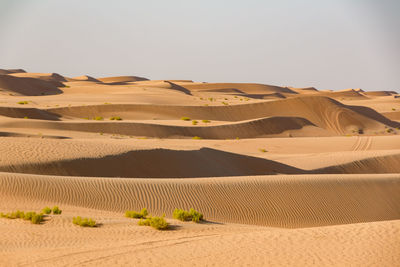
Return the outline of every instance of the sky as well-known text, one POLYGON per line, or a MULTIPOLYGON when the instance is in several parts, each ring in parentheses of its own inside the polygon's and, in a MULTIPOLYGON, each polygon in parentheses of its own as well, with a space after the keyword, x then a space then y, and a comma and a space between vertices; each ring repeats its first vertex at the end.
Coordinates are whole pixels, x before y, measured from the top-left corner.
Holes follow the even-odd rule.
POLYGON ((0 68, 22 68, 30 72, 54 72, 70 77, 87 74, 96 77, 122 75, 135 75, 153 79, 186 79, 209 82, 253 82, 285 86, 302 87, 312 86, 321 89, 332 89, 361 88, 367 90, 400 90, 400 0, 201 0, 140 0, 84 0, 0 0, 0 68))

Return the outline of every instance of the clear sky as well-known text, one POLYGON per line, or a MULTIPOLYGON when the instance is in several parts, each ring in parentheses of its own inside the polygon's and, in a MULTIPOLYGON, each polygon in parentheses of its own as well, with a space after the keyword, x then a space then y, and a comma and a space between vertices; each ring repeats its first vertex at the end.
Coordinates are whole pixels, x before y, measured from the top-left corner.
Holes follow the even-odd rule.
POLYGON ((140 0, 84 0, 0 0, 0 68, 23 68, 31 72, 55 72, 68 76, 76 76, 86 74, 93 76, 138 75, 153 79, 191 79, 197 81, 220 82, 253 82, 298 87, 313 86, 319 89, 330 89, 361 88, 369 90, 400 90, 400 0, 229 0, 140 0))

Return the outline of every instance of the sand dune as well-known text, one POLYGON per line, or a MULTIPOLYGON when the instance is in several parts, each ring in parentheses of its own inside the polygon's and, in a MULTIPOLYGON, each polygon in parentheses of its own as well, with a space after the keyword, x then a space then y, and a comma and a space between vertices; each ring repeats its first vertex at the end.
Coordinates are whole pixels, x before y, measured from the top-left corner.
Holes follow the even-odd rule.
POLYGON ((0 69, 0 75, 15 73, 22 73, 26 72, 25 70, 21 69, 0 69))
MULTIPOLYGON (((17 128, 54 129, 100 133, 119 134, 137 136, 142 136, 162 138, 178 138, 187 137, 191 138, 196 136, 208 139, 216 139, 253 138, 279 134, 289 130, 297 130, 309 125, 312 126, 312 123, 302 118, 290 117, 271 117, 247 121, 213 126, 180 126, 156 124, 152 123, 134 122, 99 122, 95 121, 81 122, 71 122, 67 121, 57 122, 26 120, 21 121, 5 120, 0 123, 1 127, 17 128)), ((48 119, 55 119, 57 118, 48 116, 48 119)), ((328 133, 323 135, 330 135, 328 133)))
POLYGON ((286 227, 307 227, 350 223, 400 219, 400 178, 398 174, 376 175, 341 175, 289 176, 270 176, 231 178, 156 179, 78 178, 2 173, 0 177, 0 192, 5 196, 21 197, 29 199, 60 203, 95 209, 123 212, 125 210, 146 207, 154 214, 171 213, 175 207, 189 208, 193 207, 204 212, 206 218, 212 221, 240 223, 286 227))
POLYGON ((398 123, 391 121, 373 110, 365 107, 351 106, 346 106, 334 100, 325 97, 315 96, 302 97, 285 99, 277 101, 229 106, 212 106, 208 107, 198 106, 175 106, 137 105, 107 105, 63 108, 49 109, 52 113, 62 115, 76 117, 88 117, 101 116, 105 117, 117 115, 127 119, 175 119, 185 116, 195 119, 202 119, 232 121, 248 120, 262 117, 283 116, 294 116, 304 118, 320 128, 332 131, 337 134, 342 134, 347 133, 361 129, 374 131, 378 128, 383 128, 383 124, 393 127, 399 127, 398 123))
POLYGON ((0 115, 3 116, 15 118, 24 118, 46 120, 59 120, 59 115, 43 110, 36 108, 28 108, 6 107, 0 107, 0 115))
POLYGON ((4 166, 0 167, 0 171, 9 172, 53 175, 76 176, 107 177, 126 177, 169 178, 167 177, 178 178, 199 177, 260 175, 281 173, 290 174, 295 174, 304 173, 304 171, 287 165, 264 159, 226 152, 208 148, 202 148, 199 150, 185 151, 160 149, 131 151, 123 154, 111 155, 100 158, 82 158, 36 164, 12 165, 4 166), (157 162, 156 169, 153 165, 157 162))
POLYGON ((23 95, 33 96, 38 95, 59 94, 63 92, 57 87, 61 87, 65 86, 60 82, 56 83, 33 78, 23 77, 16 77, 9 75, 0 75, 0 87, 3 91, 17 93, 23 95))
POLYGON ((46 81, 53 82, 57 86, 59 86, 60 83, 58 82, 66 82, 67 80, 67 79, 59 74, 55 73, 32 73, 22 72, 20 73, 15 73, 9 74, 10 76, 19 77, 25 77, 38 79, 46 81))
POLYGON ((71 81, 77 80, 75 81, 85 81, 96 82, 100 82, 99 80, 90 76, 86 75, 81 75, 83 76, 79 76, 68 79, 71 81))
POLYGON ((238 90, 245 93, 255 94, 276 93, 282 93, 295 94, 297 93, 286 87, 282 87, 269 85, 250 83, 193 83, 191 84, 185 84, 184 87, 190 90, 198 91, 233 90, 238 90))
POLYGON ((398 94, 397 92, 393 91, 368 91, 363 93, 367 95, 368 96, 389 96, 398 94))
POLYGON ((122 83, 131 82, 149 80, 146 78, 135 76, 116 76, 114 77, 107 77, 97 78, 97 80, 102 82, 105 83, 111 83, 113 84, 118 83, 122 83))

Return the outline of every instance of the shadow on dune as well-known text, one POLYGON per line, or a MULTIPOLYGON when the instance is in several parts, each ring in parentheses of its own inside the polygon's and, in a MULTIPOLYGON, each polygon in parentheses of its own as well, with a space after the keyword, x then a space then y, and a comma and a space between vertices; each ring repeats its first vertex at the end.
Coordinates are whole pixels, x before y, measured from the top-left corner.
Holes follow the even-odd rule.
POLYGON ((0 87, 1 89, 17 93, 28 96, 51 95, 60 94, 64 92, 57 87, 64 87, 63 83, 56 81, 47 81, 39 79, 26 77, 16 77, 8 75, 0 75, 0 87))
POLYGON ((14 118, 24 118, 26 117, 30 119, 48 120, 55 121, 59 121, 61 116, 57 114, 48 111, 35 108, 27 108, 5 107, 0 107, 0 115, 3 116, 14 118))
POLYGON ((365 106, 345 106, 348 108, 356 112, 364 115, 365 116, 375 120, 384 124, 388 126, 396 128, 396 127, 400 127, 400 123, 393 121, 387 118, 373 109, 365 106))
POLYGON ((303 170, 270 160, 236 154, 208 148, 202 148, 198 150, 187 151, 160 149, 131 151, 123 154, 113 155, 106 156, 102 158, 89 158, 68 160, 52 162, 41 164, 34 164, 4 167, 0 168, 1 171, 52 175, 75 176, 102 177, 123 177, 127 178, 131 177, 154 178, 184 178, 209 177, 263 175, 272 174, 297 174, 306 173, 303 170))

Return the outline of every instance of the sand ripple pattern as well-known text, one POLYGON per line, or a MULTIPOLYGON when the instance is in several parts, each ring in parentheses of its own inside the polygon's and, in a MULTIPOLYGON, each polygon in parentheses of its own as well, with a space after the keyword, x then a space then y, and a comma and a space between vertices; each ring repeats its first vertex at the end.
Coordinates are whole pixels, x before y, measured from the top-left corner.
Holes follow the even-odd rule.
POLYGON ((122 212, 129 209, 139 209, 146 206, 153 214, 170 214, 175 207, 188 208, 192 207, 202 211, 208 219, 220 222, 227 222, 285 227, 304 227, 400 219, 400 174, 367 174, 362 176, 356 175, 315 175, 311 177, 306 175, 286 176, 253 176, 235 178, 171 179, 139 179, 58 177, 20 174, 0 173, 0 193, 12 197, 23 197, 28 199, 49 201, 96 209, 122 212))

